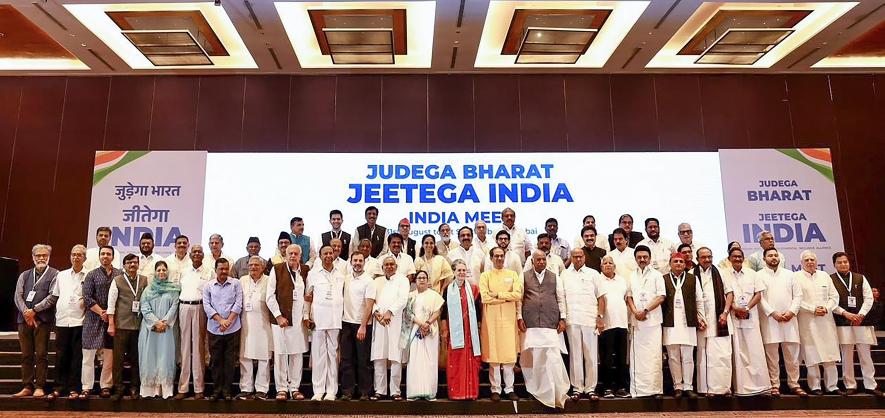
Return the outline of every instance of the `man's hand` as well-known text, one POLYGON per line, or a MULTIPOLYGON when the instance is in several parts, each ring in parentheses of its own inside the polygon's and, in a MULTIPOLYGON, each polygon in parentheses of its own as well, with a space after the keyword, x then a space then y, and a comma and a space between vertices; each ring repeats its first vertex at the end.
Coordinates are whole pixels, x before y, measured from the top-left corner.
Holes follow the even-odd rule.
POLYGON ((852 325, 856 326, 860 326, 865 317, 864 315, 857 314, 853 317, 856 318, 852 321, 852 325))
POLYGON ((528 331, 527 330, 527 328, 523 320, 522 319, 518 319, 517 323, 519 331, 524 332, 528 331))
POLYGON ((311 291, 304 296, 304 300, 309 303, 312 303, 313 301, 313 292, 311 291))
POLYGON ((723 312, 719 317, 718 322, 719 326, 725 326, 727 323, 728 313, 723 312))
POLYGON ((783 314, 784 322, 788 322, 789 321, 795 317, 795 315, 792 311, 788 311, 783 314))
POLYGON ((284 316, 280 315, 281 316, 276 317, 277 324, 282 328, 288 327, 290 325, 288 321, 284 316))
POLYGON ((647 318, 648 314, 646 311, 642 310, 635 312, 635 318, 640 321, 645 321, 647 318))
POLYGON ((489 296, 491 296, 493 298, 498 298, 498 294, 497 292, 489 291, 489 296))
POLYGON ((109 325, 107 329, 107 333, 111 336, 114 337, 115 335, 115 326, 111 325, 109 325))
POLYGON ((101 320, 107 323, 109 320, 108 315, 106 310, 102 310, 100 314, 100 316, 101 320))
POLYGON ((385 326, 389 324, 392 318, 393 314, 392 312, 388 310, 383 314, 381 322, 385 325, 385 326))
POLYGON ((32 309, 27 309, 23 314, 24 319, 28 321, 32 321, 34 318, 36 314, 36 312, 32 309))
POLYGON ((359 328, 357 332, 356 337, 358 341, 364 341, 366 337, 367 330, 367 326, 363 324, 359 328))
POLYGON ((818 306, 818 307, 815 308, 814 315, 817 316, 822 316, 826 315, 827 311, 826 308, 818 306))
POLYGON ((562 319, 560 319, 558 323, 557 330, 557 332, 561 334, 562 333, 565 331, 566 327, 566 322, 562 319))
POLYGON ((736 307, 732 309, 734 310, 735 316, 739 319, 746 319, 749 317, 749 313, 748 309, 740 307, 736 307))
POLYGON ((304 319, 302 322, 304 327, 308 329, 313 330, 315 326, 315 323, 309 319, 304 319))
POLYGON ((602 318, 597 318, 596 321, 596 326, 597 334, 601 334, 604 331, 605 327, 604 319, 602 318))
POLYGON ((704 319, 698 318, 698 329, 701 331, 705 331, 707 327, 707 325, 704 319))

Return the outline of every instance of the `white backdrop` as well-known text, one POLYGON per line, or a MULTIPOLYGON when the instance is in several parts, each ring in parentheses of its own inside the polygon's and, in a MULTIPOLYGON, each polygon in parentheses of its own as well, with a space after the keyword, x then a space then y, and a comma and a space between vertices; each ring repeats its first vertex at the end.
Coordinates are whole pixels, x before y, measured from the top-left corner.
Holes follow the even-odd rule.
POLYGON ((553 217, 559 220, 560 234, 571 242, 578 235, 583 217, 589 213, 595 216, 600 234, 608 234, 616 227, 620 214, 630 213, 635 219, 634 229, 644 233, 643 219, 654 216, 661 220, 662 236, 678 243, 677 227, 680 222, 691 222, 695 241, 712 247, 716 261, 723 257, 727 242, 719 159, 717 152, 697 153, 530 153, 434 154, 345 154, 212 153, 208 154, 202 242, 207 242, 209 234, 220 233, 225 239, 225 253, 243 255, 248 236, 258 236, 262 242, 262 256, 272 256, 279 231, 289 231, 289 219, 294 216, 305 218, 305 233, 318 241, 321 233, 330 229, 328 212, 339 208, 344 214, 344 230, 350 232, 364 221, 364 209, 370 205, 379 207, 379 225, 395 229, 399 220, 405 217, 412 219, 412 236, 417 239, 428 230, 436 231, 439 221, 419 222, 423 213, 445 213, 446 218, 453 216, 452 229, 473 224, 466 214, 484 213, 491 234, 499 229, 499 215, 489 216, 511 206, 517 213, 516 223, 528 230, 533 242, 536 234, 542 232, 546 218, 553 217), (542 189, 547 183, 551 194, 559 187, 561 197, 556 201, 527 201, 525 196, 515 202, 492 199, 488 189, 511 186, 542 189), (464 169, 479 165, 506 166, 508 177, 514 177, 510 165, 519 165, 526 173, 534 166, 542 178, 502 178, 464 179, 464 169), (436 191, 443 184, 450 184, 442 195, 463 194, 466 186, 475 190, 476 202, 469 198, 460 203, 441 202, 434 191, 422 204, 418 187, 436 191), (401 165, 400 170, 410 169, 407 178, 369 179, 370 165, 401 165), (353 204, 347 201, 355 195, 350 184, 379 188, 379 202, 360 199, 353 204), (456 178, 433 179, 417 176, 411 168, 416 165, 426 172, 433 172, 428 166, 437 164, 439 174, 447 164, 456 178), (416 184, 412 203, 406 202, 406 192, 397 185, 416 184), (385 197, 383 186, 395 188, 385 197))

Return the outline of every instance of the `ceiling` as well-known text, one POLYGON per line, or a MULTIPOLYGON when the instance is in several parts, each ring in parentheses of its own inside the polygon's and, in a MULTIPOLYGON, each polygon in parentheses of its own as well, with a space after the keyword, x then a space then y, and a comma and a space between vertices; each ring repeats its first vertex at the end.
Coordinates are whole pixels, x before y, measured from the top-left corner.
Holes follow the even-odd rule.
POLYGON ((187 0, 183 1, 67 0, 0 0, 0 75, 50 75, 213 74, 473 73, 746 73, 885 72, 885 0, 783 2, 775 1, 706 2, 701 0, 545 1, 447 0, 432 1, 359 1, 187 0))

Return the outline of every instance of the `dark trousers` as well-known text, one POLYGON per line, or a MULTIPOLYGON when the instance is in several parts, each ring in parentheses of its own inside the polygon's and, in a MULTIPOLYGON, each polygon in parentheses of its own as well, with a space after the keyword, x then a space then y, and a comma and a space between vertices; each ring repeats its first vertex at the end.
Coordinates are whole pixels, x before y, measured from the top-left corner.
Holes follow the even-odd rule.
POLYGON ((360 395, 371 395, 373 390, 373 373, 370 360, 372 335, 372 326, 367 326, 365 339, 361 342, 357 338, 357 333, 360 325, 344 322, 343 321, 339 339, 340 355, 340 364, 339 379, 341 387, 343 393, 352 395, 358 379, 360 395))
POLYGON ((24 387, 43 389, 45 387, 48 368, 48 350, 50 330, 50 324, 41 322, 35 327, 31 327, 24 323, 18 324, 18 333, 22 355, 21 356, 22 383, 24 387))
POLYGON ((629 372, 626 361, 627 355, 627 341, 628 336, 627 329, 621 328, 613 328, 602 332, 599 337, 600 373, 600 382, 603 388, 615 391, 619 389, 629 390, 628 376, 629 372))
POLYGON ((239 357, 240 337, 241 331, 225 335, 216 335, 209 332, 208 337, 210 356, 210 366, 213 382, 213 393, 227 395, 231 394, 235 370, 239 365, 239 357))
POLYGON ((117 393, 122 394, 124 388, 123 379, 124 361, 128 362, 130 366, 130 391, 138 391, 140 384, 139 357, 138 348, 139 330, 133 330, 117 329, 113 338, 113 380, 117 393))
POLYGON ((77 326, 73 327, 57 327, 56 330, 56 390, 63 394, 70 391, 80 391, 81 382, 82 360, 82 326, 77 326))

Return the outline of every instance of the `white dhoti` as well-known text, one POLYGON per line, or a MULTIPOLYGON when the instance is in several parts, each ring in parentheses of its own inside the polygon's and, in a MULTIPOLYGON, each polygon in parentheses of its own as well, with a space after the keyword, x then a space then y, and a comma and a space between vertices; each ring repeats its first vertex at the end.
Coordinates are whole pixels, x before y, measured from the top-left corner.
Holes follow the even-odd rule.
POLYGON ((731 392, 732 376, 732 336, 712 337, 705 337, 705 331, 700 331, 698 335, 697 355, 698 361, 697 375, 698 379, 697 385, 699 393, 707 393, 720 395, 731 392))
POLYGON ((589 393, 595 391, 598 381, 598 337, 595 331, 596 328, 591 326, 569 325, 566 331, 570 348, 569 359, 569 374, 571 381, 571 385, 575 393, 589 393))
POLYGON ((206 328, 207 320, 205 312, 202 305, 185 304, 181 303, 179 307, 180 345, 181 370, 178 382, 178 393, 187 393, 191 377, 193 376, 194 393, 198 394, 204 392, 204 377, 207 340, 206 328))
POLYGON ((758 323, 747 320, 736 319, 734 333, 732 337, 733 350, 735 394, 741 396, 750 396, 768 393, 771 387, 767 365, 763 341, 758 323))
POLYGON ((312 372, 312 381, 315 398, 318 395, 333 395, 337 394, 338 386, 338 368, 337 363, 338 341, 338 336, 341 329, 325 329, 323 330, 315 330, 312 335, 312 348, 311 352, 312 372))
POLYGON ((629 358, 630 364, 630 391, 632 397, 640 397, 658 395, 663 393, 663 382, 662 335, 662 329, 660 325, 642 327, 633 327, 631 334, 630 354, 629 358))
POLYGON ((529 328, 526 333, 519 361, 525 381, 526 390, 539 401, 548 407, 563 408, 568 397, 569 383, 567 372, 561 354, 561 347, 559 335, 555 329, 543 328, 529 328))

